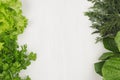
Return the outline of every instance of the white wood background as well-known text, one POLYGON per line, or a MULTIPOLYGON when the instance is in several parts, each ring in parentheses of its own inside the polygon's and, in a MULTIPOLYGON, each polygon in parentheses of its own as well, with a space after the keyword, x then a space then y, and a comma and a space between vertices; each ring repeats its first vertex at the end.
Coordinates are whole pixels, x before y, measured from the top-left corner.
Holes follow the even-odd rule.
POLYGON ((27 28, 23 34, 19 36, 19 38, 18 42, 21 44, 27 43, 29 51, 33 51, 37 53, 37 60, 30 65, 26 71, 22 71, 21 74, 22 76, 29 75, 31 76, 32 80, 102 80, 99 75, 96 74, 94 70, 93 65, 97 60, 100 55, 105 51, 101 43, 95 44, 95 37, 98 35, 91 35, 91 34, 93 30, 89 27, 91 24, 89 20, 88 21, 88 17, 84 16, 84 12, 87 11, 91 4, 86 0, 22 0, 23 5, 22 10, 23 8, 23 14, 29 19, 29 23, 27 28))

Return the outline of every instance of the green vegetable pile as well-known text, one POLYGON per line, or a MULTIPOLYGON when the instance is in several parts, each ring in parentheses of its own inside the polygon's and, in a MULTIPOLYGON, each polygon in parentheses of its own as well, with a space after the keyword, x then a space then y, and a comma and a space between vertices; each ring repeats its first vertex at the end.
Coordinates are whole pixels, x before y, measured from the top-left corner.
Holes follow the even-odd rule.
POLYGON ((90 7, 89 11, 84 14, 87 15, 91 21, 92 22, 92 26, 90 26, 96 30, 92 33, 97 33, 99 34, 99 38, 98 36, 97 41, 101 41, 106 49, 110 51, 103 53, 103 55, 99 58, 99 62, 95 63, 95 69, 96 73, 97 73, 102 76, 103 80, 120 80, 120 0, 87 0, 93 3, 93 5, 94 6, 90 7))
POLYGON ((21 0, 0 0, 0 80, 30 80, 29 76, 28 76, 25 78, 21 78, 19 74, 21 71, 22 70, 26 69, 31 63, 32 60, 33 62, 36 58, 36 54, 32 52, 29 53, 27 50, 27 46, 26 45, 20 46, 19 45, 17 41, 18 37, 19 34, 23 33, 24 30, 27 24, 27 19, 22 15, 22 11, 21 7, 22 5, 20 1, 21 0))

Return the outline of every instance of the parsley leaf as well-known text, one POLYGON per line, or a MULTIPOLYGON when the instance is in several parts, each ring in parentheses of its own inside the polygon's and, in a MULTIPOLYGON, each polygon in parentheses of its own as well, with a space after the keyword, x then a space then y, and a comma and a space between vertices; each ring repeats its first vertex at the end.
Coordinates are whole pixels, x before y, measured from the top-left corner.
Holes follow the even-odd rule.
POLYGON ((36 54, 32 52, 29 53, 27 50, 27 45, 19 46, 18 42, 17 44, 18 35, 22 33, 23 33, 23 32, 27 25, 27 21, 26 17, 22 15, 21 5, 22 7, 20 0, 0 0, 0 80, 30 80, 30 77, 28 76, 25 78, 20 77, 19 72, 20 74, 21 70, 27 69, 27 65, 28 67, 31 63, 31 61, 35 61, 36 59, 36 54))

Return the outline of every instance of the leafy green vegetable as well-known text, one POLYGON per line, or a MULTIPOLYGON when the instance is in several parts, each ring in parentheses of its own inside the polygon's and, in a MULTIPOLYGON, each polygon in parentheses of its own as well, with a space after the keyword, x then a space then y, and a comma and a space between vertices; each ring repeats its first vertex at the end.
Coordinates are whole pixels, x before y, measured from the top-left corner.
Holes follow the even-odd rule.
POLYGON ((18 36, 19 34, 23 33, 23 32, 27 25, 27 19, 22 15, 22 11, 21 8, 22 4, 21 4, 20 0, 0 0, 0 80, 30 80, 29 76, 28 76, 25 78, 21 78, 19 74, 19 73, 22 72, 20 71, 25 69, 32 63, 30 62, 36 60, 36 54, 32 52, 28 54, 27 47, 26 45, 20 46, 19 45, 17 42, 18 36))
MULTIPOLYGON (((101 74, 99 75, 103 76, 103 80, 120 80, 120 75, 119 77, 120 71, 120 51, 116 53, 112 52, 108 52, 103 54, 103 55, 98 59, 102 61, 99 61, 101 62, 95 63, 95 69, 96 73, 101 74)), ((111 49, 111 48, 115 50, 112 51, 117 50, 115 48, 116 46, 115 45, 119 46, 118 47, 119 50, 120 40, 120 32, 118 32, 115 38, 115 42, 117 43, 110 48, 109 49, 111 49)), ((112 43, 113 42, 109 43, 109 38, 110 39, 109 37, 106 41, 108 40, 108 41, 107 45, 111 45, 112 43)))
POLYGON ((102 70, 104 80, 120 80, 120 57, 118 58, 112 58, 107 60, 104 64, 102 70))
POLYGON ((115 39, 115 41, 118 47, 118 48, 120 52, 120 31, 119 31, 116 36, 115 39))
POLYGON ((119 52, 118 48, 115 42, 114 38, 112 38, 106 37, 108 38, 103 38, 103 43, 105 48, 111 51, 115 52, 119 52))
POLYGON ((95 69, 96 73, 97 73, 103 77, 103 80, 120 80, 120 0, 87 0, 93 3, 93 5, 88 12, 85 13, 85 15, 87 15, 91 21, 92 22, 92 26, 90 26, 96 30, 92 33, 99 33, 100 35, 97 39, 97 41, 101 41, 100 40, 103 42, 104 48, 107 48, 105 49, 112 51, 110 52, 104 53, 99 59, 100 61, 96 63, 95 64, 95 69))
POLYGON ((96 73, 97 73, 102 76, 102 68, 104 64, 104 61, 96 63, 94 65, 96 73))
POLYGON ((99 59, 100 60, 105 60, 115 55, 115 54, 111 52, 107 52, 103 54, 99 59))

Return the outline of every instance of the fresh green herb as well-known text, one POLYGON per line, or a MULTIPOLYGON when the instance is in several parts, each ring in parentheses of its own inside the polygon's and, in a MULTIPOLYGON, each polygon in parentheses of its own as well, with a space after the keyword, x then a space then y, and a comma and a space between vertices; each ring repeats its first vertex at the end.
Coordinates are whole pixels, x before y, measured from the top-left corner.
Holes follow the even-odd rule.
POLYGON ((36 54, 32 52, 28 54, 27 47, 26 45, 20 46, 19 45, 17 42, 18 36, 19 34, 23 33, 24 30, 27 25, 27 20, 22 14, 21 5, 22 5, 20 1, 21 0, 0 0, 0 80, 30 80, 29 76, 25 77, 27 78, 21 78, 19 74, 21 71, 22 70, 26 69, 31 63, 31 61, 37 60, 36 59, 36 54))
POLYGON ((98 62, 94 64, 96 73, 97 73, 102 76, 102 66, 103 68, 104 61, 100 61, 102 62, 98 62))
POLYGON ((106 37, 108 38, 103 38, 103 43, 105 48, 111 51, 115 52, 119 52, 118 48, 115 42, 114 38, 106 37))
POLYGON ((106 60, 111 57, 115 55, 113 52, 105 52, 107 53, 103 53, 103 55, 98 59, 100 60, 104 60, 102 61, 106 60))
MULTIPOLYGON (((116 49, 116 46, 109 48, 105 48, 107 49, 112 51, 113 52, 108 52, 103 54, 103 55, 98 59, 102 61, 99 61, 101 62, 95 63, 95 69, 96 73, 101 74, 99 75, 103 76, 103 80, 120 80, 120 75, 119 77, 120 71, 120 32, 118 32, 116 36, 114 41, 113 42, 115 42, 117 46, 118 49, 116 49), (119 53, 118 51, 119 48, 119 53)), ((109 46, 110 45, 109 41, 108 43, 105 43, 104 46, 109 46)), ((112 42, 111 44, 112 47, 112 42)))
POLYGON ((116 34, 120 29, 120 7, 119 8, 120 4, 120 0, 87 0, 90 1, 94 4, 90 9, 90 11, 85 13, 88 17, 89 15, 89 19, 92 21, 92 25, 91 27, 95 29, 96 29, 96 31, 92 33, 98 33, 100 34, 100 38, 111 37, 113 37, 114 38, 116 34))
POLYGON ((92 33, 99 33, 100 35, 97 39, 97 41, 101 40, 103 42, 104 48, 110 51, 105 53, 99 58, 100 62, 95 63, 95 69, 96 73, 97 73, 103 77, 103 80, 120 80, 120 0, 87 0, 93 3, 94 5, 89 9, 91 10, 85 13, 88 16, 92 23, 92 28, 96 29, 96 31, 92 33))

